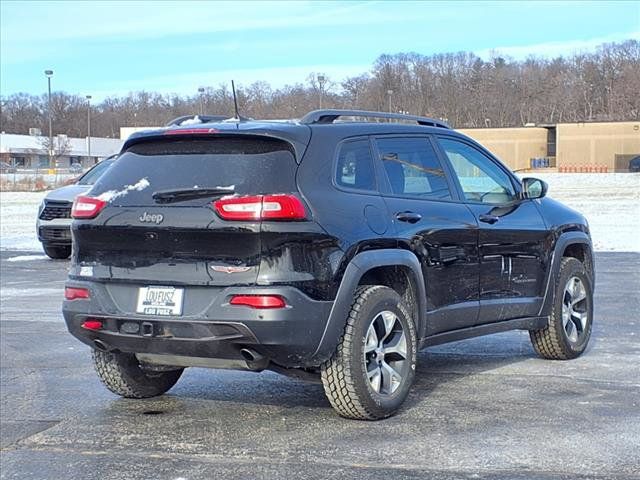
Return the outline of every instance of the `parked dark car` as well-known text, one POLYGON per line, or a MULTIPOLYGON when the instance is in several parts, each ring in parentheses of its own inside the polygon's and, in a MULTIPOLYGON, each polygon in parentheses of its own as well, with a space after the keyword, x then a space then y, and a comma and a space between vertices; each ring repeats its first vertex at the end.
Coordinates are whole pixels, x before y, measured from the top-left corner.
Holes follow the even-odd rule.
POLYGON ((67 259, 71 254, 72 242, 70 229, 71 223, 71 210, 73 201, 76 196, 87 192, 101 175, 108 170, 115 160, 115 155, 103 160, 95 165, 83 175, 75 179, 73 183, 50 191, 43 200, 39 208, 36 226, 36 232, 46 254, 53 259, 67 259))
POLYGON ((594 266, 589 226, 583 216, 546 196, 547 184, 535 178, 519 179, 486 149, 436 119, 376 112, 320 110, 292 122, 245 121, 212 123, 133 134, 124 144, 117 164, 73 205, 73 257, 62 310, 70 333, 92 347, 97 374, 111 391, 128 399, 161 395, 176 383, 185 367, 241 368, 256 371, 268 370, 320 382, 338 414, 354 419, 379 419, 394 414, 408 395, 414 376, 419 348, 514 329, 528 330, 535 350, 545 359, 573 359, 585 351, 592 330, 594 266), (395 123, 366 122, 370 119, 393 119, 395 123))
POLYGON ((631 159, 629 163, 629 172, 640 172, 640 155, 631 159))

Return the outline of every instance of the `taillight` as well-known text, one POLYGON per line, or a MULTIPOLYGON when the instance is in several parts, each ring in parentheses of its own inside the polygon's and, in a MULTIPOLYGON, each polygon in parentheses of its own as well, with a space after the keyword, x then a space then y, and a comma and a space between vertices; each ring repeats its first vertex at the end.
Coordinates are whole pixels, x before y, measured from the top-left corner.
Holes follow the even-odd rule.
POLYGON ((91 330, 98 330, 102 329, 103 326, 102 321, 98 320, 86 319, 81 325, 83 328, 91 330))
POLYGON ((283 297, 276 295, 236 295, 231 298, 230 303, 231 305, 240 306, 245 306, 258 309, 264 309, 285 308, 286 303, 283 297))
POLYGON ((69 287, 65 287, 65 299, 67 300, 86 299, 90 299, 90 294, 89 290, 85 288, 69 287))
POLYGON ((106 206, 107 202, 96 198, 85 196, 78 196, 74 201, 71 214, 72 218, 81 219, 88 219, 95 218, 102 209, 106 206))
POLYGON ((300 199, 293 195, 285 194, 273 194, 269 195, 262 195, 224 198, 213 202, 214 207, 219 216, 225 220, 232 220, 236 221, 241 220, 247 221, 258 220, 302 220, 306 218, 306 211, 300 199))

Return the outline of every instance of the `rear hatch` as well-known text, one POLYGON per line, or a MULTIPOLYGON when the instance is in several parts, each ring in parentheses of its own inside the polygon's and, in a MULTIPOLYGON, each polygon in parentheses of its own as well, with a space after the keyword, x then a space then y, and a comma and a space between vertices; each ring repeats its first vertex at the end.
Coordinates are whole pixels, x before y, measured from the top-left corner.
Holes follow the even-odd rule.
POLYGON ((122 154, 105 175, 98 180, 87 196, 89 201, 97 204, 98 212, 95 218, 75 220, 73 227, 76 273, 80 275, 83 267, 96 279, 139 284, 196 285, 255 285, 261 255, 261 218, 277 220, 300 220, 305 218, 305 209, 296 192, 295 176, 297 165, 292 147, 288 142, 263 136, 235 134, 210 136, 213 138, 170 136, 132 145, 122 154))

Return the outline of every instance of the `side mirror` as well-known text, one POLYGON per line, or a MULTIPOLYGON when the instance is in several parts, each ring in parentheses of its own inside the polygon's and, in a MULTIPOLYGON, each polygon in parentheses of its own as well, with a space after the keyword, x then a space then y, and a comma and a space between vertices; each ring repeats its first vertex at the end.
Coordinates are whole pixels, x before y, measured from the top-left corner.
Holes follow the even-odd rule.
POLYGON ((522 181, 522 194, 523 198, 528 199, 535 199, 544 197, 546 195, 548 188, 548 184, 540 179, 532 178, 524 178, 522 181))

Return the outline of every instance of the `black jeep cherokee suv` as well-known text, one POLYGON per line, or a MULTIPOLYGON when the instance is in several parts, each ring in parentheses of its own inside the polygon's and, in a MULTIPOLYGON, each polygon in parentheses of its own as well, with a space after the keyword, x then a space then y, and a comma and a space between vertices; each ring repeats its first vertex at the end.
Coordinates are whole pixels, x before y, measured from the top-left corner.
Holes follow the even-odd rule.
POLYGON ((140 398, 163 394, 175 384, 186 366, 267 370, 321 380, 328 399, 341 416, 359 419, 380 419, 395 413, 407 396, 415 374, 417 350, 426 346, 513 329, 528 329, 535 350, 546 359, 571 359, 583 353, 590 337, 593 312, 594 263, 588 225, 583 216, 545 196, 547 184, 531 177, 521 181, 483 147, 434 119, 376 112, 321 110, 292 122, 234 121, 170 127, 136 134, 125 143, 118 159, 86 196, 78 197, 73 205, 73 261, 65 291, 64 316, 70 333, 94 348, 93 357, 98 375, 110 390, 125 397, 140 398), (391 119, 394 123, 368 122, 364 118, 391 119))

